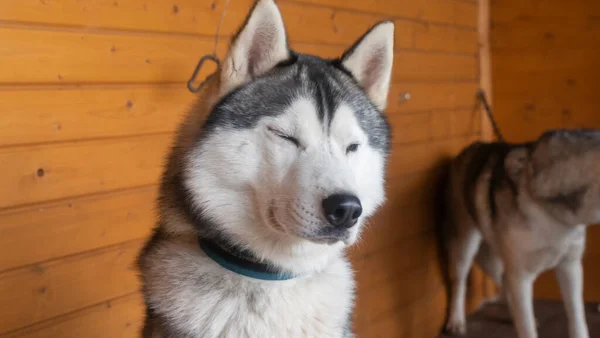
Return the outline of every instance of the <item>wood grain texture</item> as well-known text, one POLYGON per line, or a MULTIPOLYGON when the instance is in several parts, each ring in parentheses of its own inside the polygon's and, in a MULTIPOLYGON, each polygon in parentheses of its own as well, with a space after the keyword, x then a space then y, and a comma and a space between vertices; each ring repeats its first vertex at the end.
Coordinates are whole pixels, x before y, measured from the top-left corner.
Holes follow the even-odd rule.
POLYGON ((0 212, 0 246, 5 254, 0 256, 0 271, 96 249, 148 236, 151 228, 156 221, 154 207, 157 187, 152 186, 143 188, 79 198, 69 198, 59 202, 42 204, 0 212), (33 246, 32 250, 23 250, 29 246, 33 246))
POLYGON ((134 268, 134 260, 141 248, 142 242, 134 241, 81 255, 57 260, 7 272, 0 275, 0 303, 11 305, 0 307, 0 334, 103 302, 110 299, 129 294, 138 290, 139 284, 134 268))
MULTIPOLYGON (((189 33, 213 35, 225 1, 182 1, 178 3, 170 0, 155 0, 151 1, 137 0, 115 1, 79 1, 75 0, 53 1, 21 0, 5 0, 3 4, 3 10, 0 14, 0 20, 38 25, 42 24, 91 28, 107 28, 129 30, 140 30, 173 33, 189 33)), ((249 8, 249 1, 238 1, 240 7, 244 6, 249 8)))
POLYGON ((384 0, 378 0, 366 2, 362 1, 328 0, 295 0, 299 2, 322 5, 337 8, 343 8, 372 13, 379 13, 392 16, 430 21, 469 27, 476 27, 477 23, 476 19, 477 15, 476 4, 461 1, 447 0, 421 0, 417 1, 403 0, 391 2, 384 0))
MULTIPOLYGON (((142 318, 142 307, 133 260, 155 221, 154 200, 163 161, 177 123, 195 98, 184 87, 200 56, 213 50, 216 25, 226 0, 158 0, 154 1, 4 0, 0 13, 0 108, 0 187, 0 304, 12 304, 0 309, 0 336, 37 338, 46 337, 137 337, 142 318)), ((436 199, 434 184, 442 172, 444 161, 481 134, 481 117, 476 108, 475 94, 480 78, 476 1, 467 0, 402 0, 398 1, 318 0, 278 0, 293 49, 330 58, 337 57, 375 22, 390 18, 396 25, 394 70, 387 114, 394 130, 392 154, 387 177, 387 204, 371 219, 360 243, 348 252, 357 270, 358 290, 354 329, 360 337, 433 337, 441 327, 445 313, 445 295, 438 258, 432 202, 436 199)), ((243 20, 253 0, 230 1, 220 32, 218 55, 224 57, 230 38, 243 20)), ((597 78, 582 71, 574 79, 583 86, 594 84, 597 78)), ((571 94, 593 98, 595 91, 570 89, 571 94)), ((547 85, 562 86, 571 68, 564 67, 562 82, 547 85)), ((546 74, 546 67, 540 67, 537 74, 546 74)), ((199 77, 215 70, 208 67, 199 77)))
MULTIPOLYGON (((2 46, 11 52, 0 55, 0 83, 16 84, 47 83, 61 84, 76 83, 163 83, 187 81, 200 56, 213 50, 214 43, 210 38, 202 39, 188 36, 140 35, 119 35, 104 33, 88 33, 80 31, 37 30, 13 28, 0 28, 0 39, 4 42, 2 46)), ((218 54, 223 56, 226 46, 222 43, 218 54)))
MULTIPOLYGON (((171 134, 162 134, 117 139, 64 143, 53 145, 25 146, 0 149, 0 161, 10 161, 11 166, 6 168, 0 182, 5 187, 0 194, 0 208, 64 198, 73 196, 152 184, 156 183, 162 167, 167 150, 171 142, 171 134)), ((467 142, 462 139, 457 139, 449 142, 441 141, 430 144, 425 143, 398 148, 392 156, 392 163, 390 171, 393 175, 413 172, 428 168, 437 155, 438 150, 446 155, 448 147, 454 151, 467 142), (406 156, 414 158, 412 162, 402 162, 406 156)), ((456 136, 467 136, 477 130, 476 115, 469 111, 432 113, 428 115, 424 125, 419 128, 425 133, 429 127, 431 132, 425 139, 439 139, 456 136)), ((418 141, 422 133, 418 133, 405 139, 394 139, 400 144, 404 142, 418 141)), ((402 117, 405 123, 411 118, 402 117)))
MULTIPOLYGON (((520 142, 532 140, 548 129, 565 128, 600 128, 600 104, 597 99, 596 90, 600 76, 600 67, 596 61, 600 56, 600 26, 596 19, 600 13, 600 3, 592 0, 577 0, 568 2, 552 0, 542 2, 531 0, 508 0, 501 3, 491 1, 492 27, 491 31, 493 87, 495 114, 500 127, 509 141, 520 142)), ((600 258, 593 250, 585 259, 585 298, 589 301, 600 301, 600 276, 595 268, 600 258)), ((552 273, 546 273, 536 284, 536 296, 558 298, 559 292, 552 273)), ((588 248, 596 248, 600 242, 600 231, 590 229, 588 237, 588 248)))
POLYGON ((393 144, 400 144, 418 142, 439 139, 446 139, 458 136, 462 136, 475 135, 479 133, 481 124, 480 119, 481 115, 479 111, 471 109, 456 109, 458 110, 441 111, 437 111, 426 113, 402 114, 390 114, 389 118, 391 122, 395 127, 392 139, 393 144))
POLYGON ((11 163, 4 169, 0 181, 0 185, 4 187, 0 192, 0 208, 8 207, 87 194, 141 186, 157 183, 168 147, 171 142, 171 134, 144 136, 121 139, 67 143, 55 145, 33 146, 0 149, 0 163, 11 163))
MULTIPOLYGON (((437 0, 399 8, 395 3, 381 2, 377 7, 380 13, 369 13, 353 10, 344 10, 344 6, 336 6, 335 2, 315 2, 314 4, 280 0, 278 4, 284 18, 289 35, 298 41, 323 42, 342 44, 354 41, 376 22, 390 18, 390 11, 402 10, 394 15, 402 18, 394 20, 397 26, 396 47, 434 49, 450 51, 475 52, 472 36, 474 29, 448 26, 452 24, 474 27, 471 17, 460 17, 473 11, 473 5, 455 4, 453 0, 437 0), (441 24, 414 21, 416 19, 424 19, 421 8, 438 17, 441 24), (444 13, 443 9, 451 10, 444 13)), ((205 35, 213 36, 225 5, 225 0, 205 1, 184 1, 176 2, 169 0, 146 1, 142 0, 82 2, 74 0, 56 1, 8 0, 3 3, 3 10, 0 14, 0 19, 9 22, 34 25, 54 25, 77 28, 81 27, 98 29, 205 35)), ((224 38, 234 34, 252 6, 253 0, 239 0, 228 4, 220 33, 224 38)))
MULTIPOLYGON (((44 90, 40 88, 30 89, 0 90, 0 101, 3 107, 3 117, 0 121, 0 142, 2 146, 128 136, 135 135, 172 132, 183 116, 196 99, 183 85, 159 85, 109 88, 95 87, 84 88, 72 87, 44 90)), ((478 118, 468 114, 469 109, 463 108, 460 112, 452 110, 461 105, 468 107, 475 104, 474 94, 477 87, 474 83, 467 82, 458 84, 440 83, 431 84, 423 83, 398 83, 392 85, 388 113, 391 119, 410 119, 410 117, 401 117, 398 113, 431 112, 433 118, 427 118, 429 124, 446 119, 448 128, 460 127, 462 118, 478 118), (398 98, 402 97, 405 93, 410 93, 410 100, 401 102, 398 98), (439 110, 450 110, 447 112, 436 112, 439 110)), ((409 130, 402 121, 392 122, 403 130, 394 134, 405 140, 417 140, 430 134, 428 130, 409 130)))
POLYGON ((522 1, 516 0, 512 0, 505 2, 501 5, 497 3, 492 4, 492 23, 512 22, 521 19, 530 19, 534 21, 547 20, 554 20, 569 24, 574 21, 578 21, 592 19, 594 15, 600 14, 600 3, 593 0, 574 0, 567 3, 561 0, 550 0, 542 2, 531 0, 522 1))
POLYGON ((418 172, 424 170, 435 168, 449 159, 455 156, 465 147, 475 140, 479 139, 479 135, 451 138, 446 140, 436 140, 399 147, 395 147, 390 157, 388 168, 388 177, 393 178, 401 175, 418 172))
MULTIPOLYGON (((204 39, 186 36, 140 35, 117 35, 105 33, 86 34, 82 32, 36 30, 0 27, 0 38, 3 42, 3 47, 11 51, 0 56, 0 84, 21 84, 44 83, 62 84, 93 83, 165 83, 184 82, 188 80, 201 55, 213 52, 213 40, 208 38, 204 39)), ((396 52, 393 81, 412 81, 475 80, 477 76, 477 59, 472 55, 460 55, 407 51, 396 52)), ((310 53, 329 58, 340 56, 349 45, 323 45, 316 43, 292 43, 292 46, 300 52, 310 53)), ((226 43, 221 43, 217 55, 225 55, 226 43)), ((200 79, 209 74, 209 69, 200 73, 200 79)))
POLYGON ((143 301, 140 293, 133 294, 112 300, 108 300, 101 303, 65 316, 61 316, 54 320, 34 325, 22 330, 17 331, 7 335, 1 336, 8 338, 46 338, 50 337, 71 338, 79 338, 83 337, 90 338, 123 337, 138 337, 141 330, 144 319, 143 312, 143 301))
POLYGON ((477 103, 475 94, 478 87, 477 83, 473 81, 461 82, 448 82, 432 83, 428 82, 414 83, 400 82, 392 84, 388 100, 388 106, 386 111, 391 117, 397 113, 429 111, 437 109, 453 109, 457 107, 470 108, 474 108, 477 103), (406 93, 411 97, 406 100, 406 93))
POLYGON ((491 29, 492 35, 491 44, 493 48, 516 51, 522 50, 533 51, 548 51, 556 49, 568 50, 573 48, 578 49, 597 49, 600 42, 600 21, 594 19, 582 20, 569 20, 565 25, 564 20, 560 30, 555 27, 561 20, 557 18, 540 17, 535 19, 523 17, 505 23, 501 22, 495 22, 491 29))
POLYGON ((104 89, 100 88, 35 89, 24 89, 0 91, 0 101, 2 105, 3 115, 0 121, 0 142, 2 146, 33 143, 39 143, 113 137, 172 132, 196 97, 182 85, 175 86, 148 86, 137 88, 118 87, 104 89))

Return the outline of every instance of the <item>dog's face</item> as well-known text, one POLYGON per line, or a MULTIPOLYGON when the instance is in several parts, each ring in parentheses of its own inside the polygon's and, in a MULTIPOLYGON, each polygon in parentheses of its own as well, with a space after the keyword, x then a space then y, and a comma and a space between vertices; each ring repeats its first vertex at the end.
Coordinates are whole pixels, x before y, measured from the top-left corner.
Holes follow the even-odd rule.
POLYGON ((600 131, 590 130, 558 130, 545 133, 531 147, 528 154, 526 176, 530 194, 556 218, 568 224, 590 224, 600 222, 600 131))
POLYGON ((385 108, 393 58, 393 24, 388 22, 377 25, 337 61, 324 60, 314 56, 295 54, 288 49, 281 15, 272 0, 263 0, 258 2, 234 41, 221 71, 220 98, 210 114, 198 141, 186 156, 186 186, 192 194, 195 204, 209 217, 222 226, 222 231, 234 239, 254 240, 258 237, 284 238, 321 244, 354 243, 363 222, 384 201, 384 173, 390 138, 389 126, 381 111, 385 108))

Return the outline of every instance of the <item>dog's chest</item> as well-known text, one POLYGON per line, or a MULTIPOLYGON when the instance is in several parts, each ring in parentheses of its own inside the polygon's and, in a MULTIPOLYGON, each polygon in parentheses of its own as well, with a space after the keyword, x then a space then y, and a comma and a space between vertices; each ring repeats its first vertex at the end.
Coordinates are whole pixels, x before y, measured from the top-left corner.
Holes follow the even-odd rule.
POLYGON ((515 252, 521 252, 521 263, 526 265, 527 270, 537 274, 549 269, 555 268, 560 262, 575 260, 580 258, 585 248, 585 226, 579 226, 573 228, 568 231, 547 231, 534 229, 525 234, 512 232, 511 236, 513 245, 521 247, 515 252))
POLYGON ((345 337, 349 335, 348 324, 353 302, 354 283, 349 265, 341 258, 325 271, 308 276, 285 281, 263 281, 237 275, 218 266, 213 262, 206 260, 201 269, 194 269, 178 260, 176 271, 163 271, 156 271, 160 276, 148 278, 161 283, 148 283, 147 286, 153 289, 168 286, 169 294, 154 298, 151 294, 158 294, 157 289, 150 293, 150 303, 157 313, 166 318, 172 327, 180 332, 185 332, 186 337, 268 337, 345 337))
POLYGON ((353 300, 353 280, 328 276, 322 276, 314 280, 300 281, 289 283, 293 285, 249 287, 244 297, 238 297, 237 303, 239 309, 222 329, 216 328, 215 332, 221 331, 223 337, 345 337, 348 333, 348 322, 353 300))

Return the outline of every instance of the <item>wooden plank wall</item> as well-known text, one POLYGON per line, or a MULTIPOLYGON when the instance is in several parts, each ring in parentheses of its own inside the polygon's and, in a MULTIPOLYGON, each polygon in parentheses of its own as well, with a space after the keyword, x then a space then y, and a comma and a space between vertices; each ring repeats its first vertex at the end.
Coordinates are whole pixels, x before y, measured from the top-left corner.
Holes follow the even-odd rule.
MULTIPOLYGON (((581 127, 600 128, 600 100, 596 92, 600 85, 600 14, 600 2, 593 0, 574 0, 570 1, 554 0, 504 0, 492 2, 491 10, 492 20, 491 38, 494 108, 500 128, 508 140, 518 142, 533 139, 547 129, 566 127, 572 128, 581 127)), ((585 269, 585 298, 589 301, 600 301, 600 271, 597 267, 600 260, 600 227, 592 227, 588 232, 587 254, 584 261, 585 269)), ((553 273, 547 273, 536 283, 536 297, 558 298, 560 294, 553 273)))
MULTIPOLYGON (((174 128, 194 98, 184 86, 199 57, 212 50, 216 24, 224 7, 225 0, 137 0, 119 1, 35 0, 3 0, 0 7, 0 238, 0 337, 136 337, 142 320, 141 303, 133 260, 154 222, 153 202, 164 156, 174 128)), ((397 25, 395 67, 388 114, 395 130, 388 185, 389 201, 372 223, 362 243, 350 252, 359 282, 355 329, 360 337, 433 337, 443 323, 446 296, 437 262, 433 217, 430 205, 435 178, 442 160, 481 135, 481 121, 474 97, 479 82, 477 28, 477 2, 470 0, 403 0, 399 1, 325 0, 279 0, 292 45, 298 50, 330 57, 338 55, 373 23, 382 19, 393 19, 397 25), (409 101, 400 100, 409 92, 409 101)), ((227 41, 251 6, 251 0, 231 0, 223 25, 221 41, 227 41)), ((223 56, 227 42, 220 43, 218 54, 223 56)))

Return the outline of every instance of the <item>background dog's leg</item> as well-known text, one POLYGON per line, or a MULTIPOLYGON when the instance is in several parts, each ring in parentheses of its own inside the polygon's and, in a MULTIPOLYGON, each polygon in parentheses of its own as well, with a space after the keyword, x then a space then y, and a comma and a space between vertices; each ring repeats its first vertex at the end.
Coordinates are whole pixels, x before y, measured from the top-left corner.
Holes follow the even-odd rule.
POLYGON ((560 288, 566 311, 569 322, 569 330, 570 338, 589 338, 589 332, 587 326, 583 301, 583 274, 581 260, 576 260, 564 261, 556 267, 556 273, 560 288))
POLYGON ((533 305, 533 276, 529 276, 512 272, 508 272, 505 276, 505 283, 511 312, 519 338, 537 338, 537 333, 533 305))
POLYGON ((465 303, 468 273, 471 267, 482 240, 481 234, 476 228, 472 228, 462 234, 451 239, 449 247, 450 263, 451 294, 450 309, 448 320, 446 327, 446 331, 452 334, 462 335, 466 333, 466 326, 465 303))
POLYGON ((480 247, 475 259, 476 264, 493 280, 497 287, 502 288, 503 263, 499 256, 493 253, 491 247, 487 243, 483 242, 480 247))

